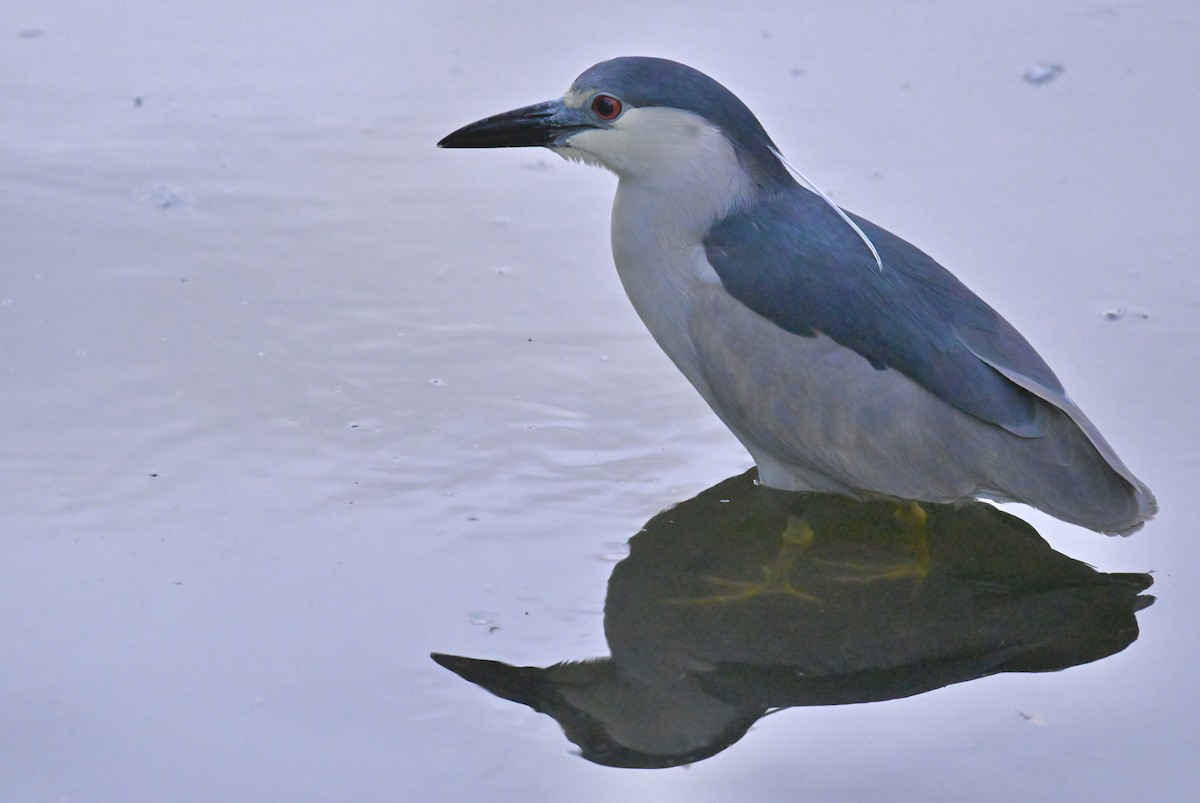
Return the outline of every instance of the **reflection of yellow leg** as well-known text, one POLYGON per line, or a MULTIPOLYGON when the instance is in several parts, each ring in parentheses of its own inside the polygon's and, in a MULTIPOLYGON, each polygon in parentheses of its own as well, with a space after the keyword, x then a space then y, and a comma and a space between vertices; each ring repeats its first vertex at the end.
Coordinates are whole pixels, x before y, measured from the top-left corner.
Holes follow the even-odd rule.
POLYGON ((761 596, 774 595, 794 597, 810 603, 820 605, 820 599, 796 589, 791 582, 792 571, 799 555, 813 543, 814 535, 812 528, 804 521, 790 514, 781 537, 782 543, 778 555, 769 563, 761 567, 762 579, 756 582, 729 579, 706 575, 699 578, 707 583, 728 591, 704 597, 668 600, 668 604, 687 605, 716 604, 747 600, 761 596))
POLYGON ((929 552, 926 526, 927 513, 916 501, 908 501, 900 504, 894 514, 903 527, 908 555, 905 559, 890 563, 871 564, 833 563, 826 564, 844 567, 854 573, 830 578, 836 582, 849 583, 865 583, 892 580, 910 579, 919 583, 928 576, 931 561, 929 552))
POLYGON ((923 507, 916 501, 910 501, 900 504, 894 514, 897 519, 911 528, 916 528, 923 531, 927 521, 927 514, 923 507))
POLYGON ((802 549, 811 546, 815 538, 814 531, 805 521, 793 515, 789 515, 785 529, 781 537, 786 549, 788 544, 802 549))

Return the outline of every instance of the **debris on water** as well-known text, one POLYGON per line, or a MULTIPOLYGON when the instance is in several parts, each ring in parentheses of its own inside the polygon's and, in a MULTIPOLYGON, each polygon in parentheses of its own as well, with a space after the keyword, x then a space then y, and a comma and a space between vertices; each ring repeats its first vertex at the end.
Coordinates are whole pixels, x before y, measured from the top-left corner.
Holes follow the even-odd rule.
POLYGON ((1124 307, 1116 307, 1106 310, 1103 314, 1104 319, 1110 321, 1117 322, 1125 320, 1145 320, 1149 318, 1149 314, 1145 312, 1124 307))
POLYGON ((1023 80, 1031 85, 1038 86, 1051 82, 1065 71, 1065 67, 1059 64, 1039 62, 1027 67, 1023 74, 1023 80))
POLYGON ((17 36, 21 39, 32 39, 39 38, 44 35, 44 30, 37 28, 26 28, 18 31, 17 36))
POLYGON ((132 101, 135 108, 141 108, 144 104, 144 99, 142 95, 138 95, 133 97, 132 101))
POLYGON ((184 205, 184 200, 178 191, 174 188, 164 185, 157 185, 149 189, 148 195, 150 201, 161 210, 168 210, 180 207, 184 205))
POLYGON ((479 614, 470 615, 469 622, 472 626, 487 627, 487 632, 492 633, 498 631, 501 627, 490 616, 479 614))

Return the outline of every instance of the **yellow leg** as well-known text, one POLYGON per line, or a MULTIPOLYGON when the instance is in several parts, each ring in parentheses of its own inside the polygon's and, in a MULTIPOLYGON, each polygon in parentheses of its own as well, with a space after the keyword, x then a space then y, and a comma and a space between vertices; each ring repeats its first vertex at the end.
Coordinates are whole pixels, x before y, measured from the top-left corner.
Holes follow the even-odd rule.
POLYGON ((832 562, 826 565, 842 566, 854 573, 830 578, 835 582, 848 583, 865 583, 882 581, 911 579, 919 583, 928 576, 931 563, 926 526, 927 514, 918 502, 908 501, 899 504, 894 516, 901 523, 906 540, 905 545, 908 556, 891 564, 861 564, 832 562))
POLYGON ((801 553, 812 545, 814 538, 813 530, 806 522, 790 514, 781 537, 782 543, 778 555, 769 563, 761 567, 761 579, 757 581, 734 580, 712 576, 701 576, 702 581, 727 591, 699 598, 669 600, 668 604, 679 605, 719 604, 747 600, 762 596, 775 595, 792 597, 820 606, 821 600, 817 597, 798 590, 790 581, 794 566, 801 553))

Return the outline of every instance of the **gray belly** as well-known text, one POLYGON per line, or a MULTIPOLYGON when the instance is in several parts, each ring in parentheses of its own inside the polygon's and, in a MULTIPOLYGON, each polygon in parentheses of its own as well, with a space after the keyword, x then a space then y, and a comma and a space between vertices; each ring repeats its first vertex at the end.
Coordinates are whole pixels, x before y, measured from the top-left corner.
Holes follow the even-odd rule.
POLYGON ((944 502, 981 493, 1000 493, 1000 489, 983 487, 982 477, 970 477, 948 447, 961 445, 970 418, 894 370, 877 371, 864 358, 823 335, 802 337, 786 332, 734 300, 717 286, 696 287, 689 329, 706 387, 700 391, 756 460, 764 484, 788 490, 823 490, 859 495, 863 492, 944 502))
POLYGON ((1069 520, 1088 520, 1105 507, 1104 518, 1128 517, 1131 503, 1127 484, 1110 469, 1075 423, 1055 406, 1043 405, 1048 424, 1046 436, 1025 439, 960 411, 895 370, 876 370, 864 358, 825 336, 801 337, 785 331, 734 300, 717 284, 693 286, 689 332, 703 380, 702 395, 755 458, 763 483, 787 490, 825 490, 856 496, 881 495, 943 503, 977 495, 1023 501, 1069 520))

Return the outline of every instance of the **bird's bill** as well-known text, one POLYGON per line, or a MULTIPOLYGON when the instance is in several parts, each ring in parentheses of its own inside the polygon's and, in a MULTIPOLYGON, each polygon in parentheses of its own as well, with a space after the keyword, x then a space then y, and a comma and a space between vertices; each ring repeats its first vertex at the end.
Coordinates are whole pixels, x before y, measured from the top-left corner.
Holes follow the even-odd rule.
POLYGON ((532 707, 540 711, 544 711, 546 701, 556 696, 553 686, 543 670, 532 667, 517 667, 495 661, 434 653, 430 656, 435 662, 466 680, 484 688, 497 696, 532 707))
POLYGON ((467 125, 444 137, 437 145, 443 148, 487 148, 552 146, 562 144, 566 138, 584 128, 591 127, 582 109, 568 107, 562 100, 558 99, 528 106, 492 116, 467 125))

